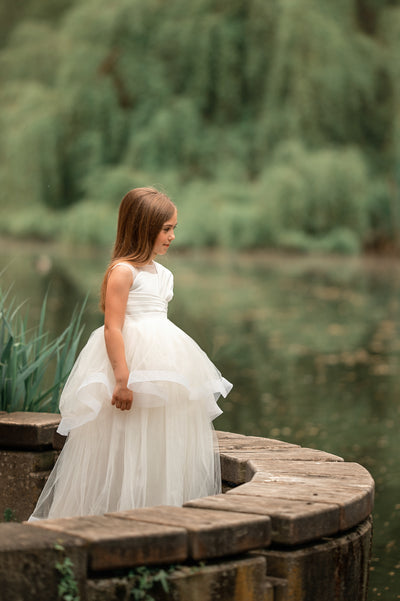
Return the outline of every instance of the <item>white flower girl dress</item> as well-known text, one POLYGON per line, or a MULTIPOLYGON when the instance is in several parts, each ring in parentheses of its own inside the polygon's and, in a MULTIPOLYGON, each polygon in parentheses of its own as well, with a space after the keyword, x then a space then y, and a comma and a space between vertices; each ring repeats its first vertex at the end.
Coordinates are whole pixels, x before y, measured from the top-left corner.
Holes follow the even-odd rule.
POLYGON ((222 413, 216 402, 220 395, 226 396, 232 387, 195 342, 167 318, 167 306, 173 295, 173 275, 167 268, 155 262, 141 269, 124 262, 117 264, 119 268, 131 269, 133 276, 133 283, 129 292, 123 331, 126 357, 130 372, 128 386, 133 392, 134 398, 131 410, 122 411, 110 404, 115 381, 106 350, 103 326, 94 331, 80 354, 66 383, 60 401, 61 422, 57 431, 68 438, 29 520, 99 514, 161 504, 181 505, 188 500, 220 492, 221 482, 218 449, 211 421, 222 413))

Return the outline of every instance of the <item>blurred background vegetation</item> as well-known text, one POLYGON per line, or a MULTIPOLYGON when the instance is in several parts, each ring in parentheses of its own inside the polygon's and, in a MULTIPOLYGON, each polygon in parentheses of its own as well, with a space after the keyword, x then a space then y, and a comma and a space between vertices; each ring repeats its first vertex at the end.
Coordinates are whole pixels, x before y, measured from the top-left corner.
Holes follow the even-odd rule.
POLYGON ((0 4, 0 204, 2 233, 18 236, 110 245, 113 240, 116 209, 123 194, 133 186, 153 184, 163 187, 178 204, 184 227, 176 242, 177 246, 217 246, 242 248, 271 247, 305 251, 356 253, 361 251, 392 252, 400 251, 400 57, 400 9, 398 0, 193 0, 189 5, 183 0, 27 0, 0 4))
MULTIPOLYGON (((165 261, 178 277, 170 316, 203 347, 234 386, 216 428, 283 439, 332 452, 366 465, 376 479, 375 527, 369 601, 389 601, 400 597, 400 477, 399 473, 400 383, 400 0, 151 0, 3 0, 0 5, 0 258, 3 290, 11 289, 19 303, 29 296, 30 318, 26 341, 34 348, 37 331, 29 327, 41 320, 43 298, 48 290, 47 323, 56 349, 74 306, 80 307, 90 291, 84 318, 86 333, 103 322, 98 310, 98 289, 114 237, 118 203, 131 187, 153 184, 166 190, 178 205, 180 226, 174 248, 165 261), (357 257, 320 257, 321 253, 348 253, 357 257), (275 249, 315 254, 302 256, 264 250, 275 249)), ((2 331, 7 351, 10 338, 21 336, 6 324, 2 331)))

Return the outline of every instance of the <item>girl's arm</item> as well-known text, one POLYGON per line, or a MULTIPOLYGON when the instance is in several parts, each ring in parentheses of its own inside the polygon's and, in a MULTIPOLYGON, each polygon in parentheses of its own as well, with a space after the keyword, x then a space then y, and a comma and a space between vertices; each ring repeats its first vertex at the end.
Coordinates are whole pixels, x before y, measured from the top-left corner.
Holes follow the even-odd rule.
POLYGON ((112 404, 122 410, 130 410, 133 399, 133 393, 127 387, 129 372, 126 360, 124 343, 122 333, 128 296, 133 277, 131 271, 125 268, 121 269, 116 268, 111 271, 107 284, 105 303, 104 334, 106 347, 108 355, 114 374, 116 382, 112 398, 112 404))

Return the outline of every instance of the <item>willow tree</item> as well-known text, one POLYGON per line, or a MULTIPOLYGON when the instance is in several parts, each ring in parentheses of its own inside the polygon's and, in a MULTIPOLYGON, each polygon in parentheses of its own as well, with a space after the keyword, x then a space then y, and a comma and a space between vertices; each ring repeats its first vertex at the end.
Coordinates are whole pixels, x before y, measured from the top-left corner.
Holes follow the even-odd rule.
POLYGON ((0 104, 3 135, 0 141, 0 179, 4 198, 23 197, 30 188, 36 203, 58 208, 74 205, 71 214, 83 203, 106 198, 97 186, 98 182, 115 202, 128 181, 170 182, 175 190, 186 189, 182 201, 188 224, 197 222, 196 198, 206 199, 219 215, 205 243, 231 243, 244 223, 243 246, 277 244, 302 238, 306 246, 339 232, 349 249, 396 240, 399 160, 398 128, 400 8, 388 0, 274 0, 194 0, 189 6, 182 0, 165 3, 155 0, 85 0, 79 3, 63 3, 62 19, 21 20, 0 55, 0 104))

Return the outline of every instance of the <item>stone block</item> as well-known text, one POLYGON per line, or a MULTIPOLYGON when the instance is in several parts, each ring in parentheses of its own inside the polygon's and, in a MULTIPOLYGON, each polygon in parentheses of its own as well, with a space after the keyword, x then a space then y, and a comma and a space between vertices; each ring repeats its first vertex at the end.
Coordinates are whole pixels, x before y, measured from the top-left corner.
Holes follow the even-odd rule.
POLYGON ((280 550, 269 549, 262 552, 267 561, 267 574, 287 581, 286 601, 366 601, 372 528, 371 520, 367 520, 352 531, 343 535, 309 546, 292 551, 288 549, 280 550))
POLYGON ((67 556, 72 562, 74 575, 82 601, 84 600, 87 565, 87 557, 85 545, 82 540, 66 533, 35 528, 31 525, 10 523, 0 525, 0 597, 6 601, 54 601, 58 598, 58 586, 62 577, 55 567, 58 562, 63 563, 67 556), (56 545, 60 545, 66 550, 62 552, 56 549, 56 545))
POLYGON ((268 579, 265 580, 264 589, 264 601, 274 601, 274 588, 271 582, 270 583, 268 579))
POLYGON ((272 448, 261 448, 249 449, 239 448, 232 450, 221 450, 221 467, 223 479, 236 484, 241 484, 250 480, 257 471, 268 471, 267 468, 273 466, 275 462, 283 461, 288 462, 343 462, 342 458, 332 454, 317 450, 293 446, 284 446, 272 448))
POLYGON ((15 412, 4 414, 0 416, 0 448, 7 449, 23 449, 38 450, 52 447, 53 434, 57 427, 61 419, 60 415, 51 413, 15 412))
POLYGON ((287 581, 281 578, 267 577, 266 583, 269 584, 272 590, 272 597, 273 601, 287 601, 287 597, 288 585, 287 581))
POLYGON ((366 519, 372 512, 374 497, 374 481, 367 471, 359 466, 353 473, 353 478, 350 474, 355 464, 326 462, 318 467, 343 468, 341 473, 337 470, 335 474, 325 471, 326 475, 307 473, 302 473, 299 465, 298 471, 289 473, 286 462, 281 462, 283 472, 279 472, 278 466, 274 465, 268 472, 256 472, 251 481, 227 492, 227 495, 233 494, 269 498, 276 498, 289 499, 307 502, 317 502, 331 505, 334 504, 338 505, 340 512, 340 530, 347 530, 366 519))
MULTIPOLYGON (((168 579, 169 591, 165 593, 159 585, 150 590, 149 594, 157 601, 273 601, 273 596, 269 599, 265 595, 265 559, 260 557, 238 559, 200 567, 180 566, 168 579)), ((86 601, 129 601, 133 598, 130 594, 132 584, 128 577, 121 578, 89 580, 87 584, 87 594, 86 601)))
POLYGON ((135 521, 144 521, 154 524, 161 524, 168 526, 184 528, 187 532, 189 545, 189 557, 198 560, 236 554, 256 548, 268 546, 270 542, 270 519, 266 516, 259 516, 241 513, 217 511, 187 507, 160 506, 151 508, 141 508, 112 515, 135 521))
POLYGON ((51 450, 38 452, 28 451, 24 451, 0 450, 0 521, 6 509, 11 509, 16 519, 20 521, 25 520, 30 516, 33 510, 50 471, 54 464, 56 457, 56 453, 51 450))
POLYGON ((248 457, 236 457, 235 453, 233 455, 223 452, 220 454, 221 470, 222 479, 236 485, 242 484, 251 479, 252 474, 249 478, 247 477, 248 467, 247 469, 248 457))
POLYGON ((246 513, 269 516, 271 520, 271 540, 277 543, 291 545, 307 542, 325 536, 338 533, 340 525, 340 514, 338 505, 308 501, 299 501, 295 499, 283 499, 279 497, 268 497, 244 495, 234 495, 236 488, 228 494, 222 494, 189 501, 184 506, 246 513))
POLYGON ((171 580, 171 594, 165 594, 160 595, 160 601, 264 601, 265 581, 265 575, 266 567, 262 557, 254 557, 235 560, 219 564, 209 565, 191 572, 190 568, 186 571, 172 575, 171 580))
POLYGON ((90 516, 86 517, 66 518, 54 520, 45 520, 32 523, 35 528, 65 533, 74 536, 78 536, 85 541, 88 549, 88 567, 93 572, 127 568, 144 564, 173 563, 186 560, 188 544, 186 530, 177 526, 167 526, 109 516, 90 516))
POLYGON ((252 463, 255 470, 263 474, 262 479, 266 476, 281 478, 285 476, 291 477, 295 479, 299 477, 316 477, 324 480, 329 479, 333 479, 359 486, 369 486, 373 485, 373 480, 369 472, 362 466, 356 463, 351 462, 331 461, 311 461, 291 460, 285 457, 283 461, 269 462, 262 454, 252 459, 252 463))
POLYGON ((60 451, 62 450, 67 439, 67 436, 64 436, 60 434, 55 430, 53 434, 52 445, 55 450, 60 451))

